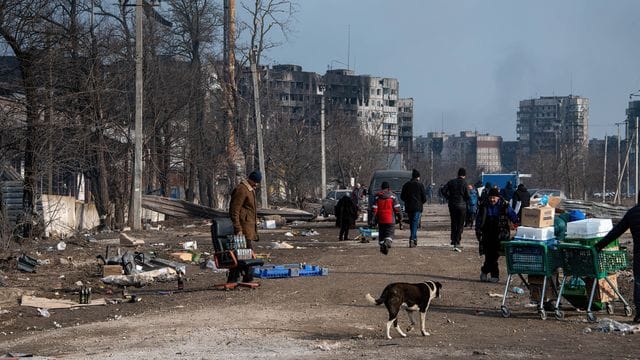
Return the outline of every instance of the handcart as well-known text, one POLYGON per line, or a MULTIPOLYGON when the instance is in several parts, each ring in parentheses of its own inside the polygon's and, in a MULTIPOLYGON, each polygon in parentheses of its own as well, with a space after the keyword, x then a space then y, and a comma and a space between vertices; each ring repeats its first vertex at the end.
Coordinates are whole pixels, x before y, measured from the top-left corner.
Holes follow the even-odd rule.
POLYGON ((554 245, 555 241, 525 241, 515 240, 511 241, 503 242, 507 264, 508 277, 507 278, 501 306, 501 312, 503 317, 510 317, 511 313, 506 304, 507 296, 513 275, 517 274, 526 286, 530 289, 529 285, 522 275, 540 275, 544 277, 541 294, 541 300, 538 306, 538 314, 542 320, 546 320, 546 313, 544 306, 545 293, 548 281, 550 279, 554 292, 558 292, 552 279, 555 270, 559 265, 558 253, 554 245))
MULTIPOLYGON (((582 277, 594 279, 590 291, 588 303, 586 309, 588 322, 597 322, 596 317, 592 311, 595 292, 598 284, 598 280, 604 279, 613 290, 618 298, 624 305, 625 316, 631 316, 632 311, 628 303, 621 294, 619 290, 607 276, 612 273, 627 268, 627 258, 626 249, 618 250, 605 250, 598 252, 593 246, 571 243, 563 243, 558 245, 561 257, 564 277, 561 284, 560 291, 555 307, 555 316, 558 320, 564 318, 564 312, 560 310, 559 305, 568 277, 582 277)), ((607 310, 610 313, 614 312, 612 306, 608 303, 607 310)))

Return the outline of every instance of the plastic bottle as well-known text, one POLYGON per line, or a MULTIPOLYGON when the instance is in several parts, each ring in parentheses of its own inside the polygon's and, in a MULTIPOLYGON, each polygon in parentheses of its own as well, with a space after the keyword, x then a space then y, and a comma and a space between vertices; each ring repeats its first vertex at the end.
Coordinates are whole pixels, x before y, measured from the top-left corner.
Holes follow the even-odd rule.
POLYGON ((518 287, 513 287, 512 290, 513 293, 520 294, 524 294, 525 291, 522 288, 518 287))
POLYGON ((542 196, 542 197, 539 202, 540 205, 545 206, 548 204, 548 197, 549 196, 546 195, 542 196))

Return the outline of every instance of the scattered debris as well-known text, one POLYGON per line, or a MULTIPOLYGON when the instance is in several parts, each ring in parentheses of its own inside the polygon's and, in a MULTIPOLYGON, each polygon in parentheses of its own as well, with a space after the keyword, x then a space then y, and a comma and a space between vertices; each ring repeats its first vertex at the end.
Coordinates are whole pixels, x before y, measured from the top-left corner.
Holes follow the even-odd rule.
POLYGON ((56 246, 57 250, 60 251, 64 251, 66 248, 66 243, 64 241, 60 241, 56 246))
POLYGON ((183 243, 183 249, 186 250, 197 250, 197 241, 188 241, 183 243))
POLYGON ((329 351, 336 350, 341 347, 341 344, 337 342, 332 344, 329 343, 325 341, 322 342, 322 343, 315 346, 315 348, 324 351, 329 351))
POLYGON ((130 275, 113 275, 104 277, 100 280, 106 284, 112 284, 124 286, 134 286, 138 287, 157 281, 172 281, 177 279, 177 272, 172 268, 167 267, 159 269, 153 270, 130 275))
POLYGON ((23 295, 21 299, 21 306, 33 307, 45 309, 65 309, 77 307, 89 306, 102 305, 106 305, 105 299, 96 299, 92 300, 87 304, 81 304, 77 302, 71 300, 63 299, 53 299, 38 297, 33 296, 23 295))
POLYGON ((37 308, 37 311, 39 316, 47 318, 50 317, 50 313, 49 313, 48 309, 44 308, 37 308))
POLYGON ((617 321, 607 318, 603 318, 605 319, 600 320, 597 326, 593 330, 606 333, 618 331, 628 334, 634 334, 640 332, 640 325, 632 325, 621 323, 617 321))
POLYGON ((152 264, 157 265, 164 267, 169 267, 184 274, 186 274, 186 265, 182 263, 175 262, 173 261, 160 258, 153 258, 148 261, 152 264))
POLYGON ((503 295, 502 294, 494 293, 488 293, 488 296, 491 297, 503 298, 503 295))
POLYGON ((55 321, 53 323, 56 328, 62 328, 62 325, 55 321))
POLYGON ((271 245, 273 249, 293 249, 294 247, 286 242, 282 241, 284 242, 273 242, 271 245))
POLYGON ((171 253, 170 255, 175 258, 182 261, 191 262, 193 257, 193 254, 189 252, 173 252, 175 253, 171 253))
POLYGON ((23 254, 17 258, 17 266, 18 270, 25 272, 31 272, 31 273, 35 272, 35 268, 38 264, 38 263, 37 259, 31 257, 25 254, 23 254))
POLYGON ((291 232, 287 232, 283 235, 285 236, 288 237, 292 237, 295 235, 291 232))
POLYGON ((308 229, 310 230, 304 230, 299 233, 303 236, 316 236, 321 235, 318 232, 313 229, 308 229))
POLYGON ((11 312, 8 310, 0 310, 0 315, 5 314, 7 314, 11 312))
POLYGON ((145 244, 144 240, 140 239, 137 239, 130 236, 125 233, 121 233, 120 236, 120 245, 125 246, 134 246, 143 245, 145 244))

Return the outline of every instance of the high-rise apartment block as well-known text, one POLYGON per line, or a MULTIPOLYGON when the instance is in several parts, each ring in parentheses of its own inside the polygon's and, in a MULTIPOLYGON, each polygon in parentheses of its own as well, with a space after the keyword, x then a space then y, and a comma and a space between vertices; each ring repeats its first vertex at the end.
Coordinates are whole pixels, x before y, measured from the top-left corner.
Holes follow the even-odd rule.
POLYGON ((517 116, 517 132, 520 150, 523 155, 530 155, 542 152, 558 152, 562 145, 587 147, 589 104, 588 99, 578 96, 570 95, 565 97, 557 96, 541 97, 537 99, 521 100, 517 116))
MULTIPOLYGON (((397 79, 355 74, 352 70, 339 69, 327 71, 323 76, 313 72, 305 72, 299 65, 275 65, 270 68, 266 67, 262 68, 263 89, 271 107, 279 107, 281 111, 276 115, 286 117, 292 121, 306 121, 312 124, 318 124, 320 112, 320 103, 324 95, 327 122, 338 121, 348 124, 359 125, 367 134, 379 137, 384 146, 395 151, 400 149, 407 155, 410 150, 413 136, 413 99, 399 99, 399 83, 397 79), (319 91, 322 85, 324 92, 319 91)), ((240 85, 241 96, 250 95, 251 83, 246 74, 240 85)))

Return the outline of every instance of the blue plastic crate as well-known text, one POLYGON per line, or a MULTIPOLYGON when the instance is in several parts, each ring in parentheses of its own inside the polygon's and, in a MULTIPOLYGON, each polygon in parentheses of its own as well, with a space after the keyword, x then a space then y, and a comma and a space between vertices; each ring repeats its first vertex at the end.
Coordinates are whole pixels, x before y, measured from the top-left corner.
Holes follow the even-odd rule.
POLYGON ((253 268, 253 273, 255 277, 262 278, 280 278, 317 276, 323 276, 328 275, 328 269, 313 265, 301 264, 286 264, 284 265, 269 265, 253 268))

